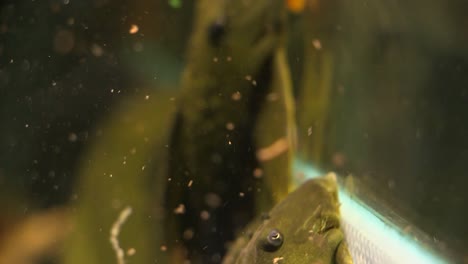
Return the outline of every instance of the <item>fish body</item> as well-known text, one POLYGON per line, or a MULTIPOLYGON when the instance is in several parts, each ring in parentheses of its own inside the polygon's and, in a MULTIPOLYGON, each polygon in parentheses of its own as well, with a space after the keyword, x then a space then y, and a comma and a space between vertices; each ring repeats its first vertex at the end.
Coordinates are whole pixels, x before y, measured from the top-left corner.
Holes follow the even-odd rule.
MULTIPOLYGON (((277 50, 282 46, 285 8, 283 0, 199 0, 196 5, 194 26, 188 49, 187 62, 182 78, 180 95, 177 99, 177 113, 171 134, 169 172, 166 194, 167 227, 178 234, 169 234, 167 243, 170 250, 181 243, 188 251, 188 257, 192 263, 219 263, 219 259, 225 252, 224 242, 233 239, 234 230, 243 227, 253 217, 257 200, 257 189, 261 190, 260 195, 275 193, 261 186, 261 180, 255 178, 253 174, 258 165, 254 132, 258 126, 259 116, 262 120, 273 115, 263 111, 266 96, 273 89, 275 56, 277 50), (188 230, 195 235, 185 240, 183 233, 188 230), (174 208, 181 208, 185 208, 183 213, 174 215, 174 208)), ((286 124, 279 118, 274 122, 259 122, 274 128, 286 124)), ((270 199, 264 198, 266 207, 271 208, 270 199)), ((290 170, 291 166, 284 166, 285 170, 290 170)), ((289 179, 289 174, 281 173, 289 179)))
POLYGON ((349 264, 353 263, 346 244, 343 233, 340 227, 340 220, 338 194, 335 174, 328 174, 327 176, 316 179, 308 180, 274 207, 269 213, 249 226, 237 240, 231 248, 224 260, 223 264, 270 263, 319 263, 323 264, 330 263, 336 263, 349 264))

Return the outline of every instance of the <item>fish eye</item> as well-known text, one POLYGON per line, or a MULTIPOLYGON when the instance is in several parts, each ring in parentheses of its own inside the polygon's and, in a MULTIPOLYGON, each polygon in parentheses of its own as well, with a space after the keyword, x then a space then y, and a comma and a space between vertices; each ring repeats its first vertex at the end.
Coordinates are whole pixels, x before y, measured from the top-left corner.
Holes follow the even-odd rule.
POLYGON ((211 44, 212 45, 216 47, 217 45, 218 47, 225 33, 225 22, 222 20, 218 20, 216 21, 215 21, 209 26, 208 31, 208 37, 211 44))
POLYGON ((270 252, 276 251, 277 250, 282 246, 284 239, 283 234, 282 236, 281 232, 276 229, 272 229, 264 239, 262 242, 261 246, 263 250, 270 252))

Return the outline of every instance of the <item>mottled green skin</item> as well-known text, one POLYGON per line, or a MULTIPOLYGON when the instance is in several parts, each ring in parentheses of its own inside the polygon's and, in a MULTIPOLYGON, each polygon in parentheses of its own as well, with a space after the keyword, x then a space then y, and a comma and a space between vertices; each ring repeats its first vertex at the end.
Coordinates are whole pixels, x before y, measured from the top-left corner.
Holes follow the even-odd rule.
MULTIPOLYGON (((258 166, 255 156, 255 146, 253 136, 259 110, 262 106, 265 96, 272 86, 272 71, 275 51, 282 45, 284 22, 284 0, 235 0, 225 1, 201 0, 197 2, 194 26, 188 50, 188 58, 182 81, 181 95, 177 98, 178 112, 172 133, 170 152, 169 179, 167 189, 167 224, 169 232, 168 240, 169 250, 175 247, 174 242, 181 244, 183 231, 189 228, 194 231, 195 237, 183 243, 189 250, 189 257, 193 263, 210 263, 213 255, 222 255, 225 251, 223 242, 232 238, 234 229, 246 224, 253 215, 254 196, 261 183, 253 177, 253 170, 258 166), (210 27, 217 21, 222 21, 225 32, 215 42, 210 35, 210 27), (207 194, 216 194, 220 199, 222 206, 216 208, 209 207, 204 199, 207 194), (181 215, 174 215, 172 210, 180 204, 185 204, 186 212, 181 215), (200 219, 200 213, 205 210, 210 214, 210 219, 200 219), (227 129, 227 124, 232 124, 234 129, 227 129), (246 76, 251 76, 251 81, 246 80, 246 76), (245 194, 240 198, 239 193, 245 194), (170 232, 177 232, 175 236, 170 232), (188 187, 190 180, 192 185, 188 187)), ((280 121, 271 127, 284 126, 284 122, 280 121)))
POLYGON ((346 246, 343 233, 340 228, 339 213, 339 206, 336 180, 332 175, 307 181, 273 208, 269 214, 269 219, 258 221, 250 226, 231 248, 224 260, 223 264, 266 263, 274 263, 275 257, 278 263, 293 263, 297 264, 304 263, 311 264, 342 263, 351 264, 352 260, 346 246), (261 244, 264 239, 273 228, 280 231, 284 239, 282 246, 274 252, 268 252, 262 249, 261 244))
POLYGON ((246 133, 251 134, 255 121, 256 113, 261 106, 264 95, 271 87, 271 74, 274 51, 280 46, 282 35, 276 27, 281 27, 281 0, 245 0, 223 1, 200 0, 197 7, 195 23, 188 51, 188 59, 182 81, 182 91, 178 99, 179 126, 174 129, 174 141, 181 145, 185 163, 192 172, 196 170, 205 175, 212 175, 211 171, 205 171, 214 168, 217 163, 212 161, 215 155, 242 144, 246 133), (218 44, 214 44, 209 35, 209 27, 217 21, 224 21, 225 33, 220 39, 218 44), (231 132, 226 129, 227 123, 231 123, 236 127, 231 132), (244 78, 249 75, 258 84, 254 85, 244 78), (233 100, 233 94, 240 94, 239 100, 233 100))

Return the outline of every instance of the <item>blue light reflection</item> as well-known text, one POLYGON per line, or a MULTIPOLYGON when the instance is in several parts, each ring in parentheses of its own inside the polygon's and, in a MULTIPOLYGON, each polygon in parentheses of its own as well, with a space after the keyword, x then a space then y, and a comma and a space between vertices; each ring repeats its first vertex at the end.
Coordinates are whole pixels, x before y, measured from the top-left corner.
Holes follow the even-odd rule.
MULTIPOLYGON (((341 205, 342 224, 354 262, 358 264, 363 263, 375 263, 382 264, 407 263, 436 264, 449 263, 445 260, 420 244, 416 238, 404 234, 400 228, 386 219, 351 195, 341 186, 339 186, 339 197, 341 205)), ((296 160, 294 164, 294 174, 293 185, 296 187, 306 180, 319 177, 325 174, 318 169, 306 163, 296 160)))

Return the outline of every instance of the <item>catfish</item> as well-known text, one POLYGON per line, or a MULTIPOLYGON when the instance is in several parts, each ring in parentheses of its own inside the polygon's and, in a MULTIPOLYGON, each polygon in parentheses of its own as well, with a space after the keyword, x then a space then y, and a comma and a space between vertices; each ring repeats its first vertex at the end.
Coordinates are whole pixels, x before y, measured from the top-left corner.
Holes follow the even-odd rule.
POLYGON ((349 264, 353 262, 346 243, 343 231, 340 227, 340 219, 337 186, 335 174, 331 173, 324 177, 308 180, 274 207, 270 212, 251 224, 247 228, 234 243, 223 260, 223 264, 257 264, 286 263, 329 264, 333 263, 342 264, 349 264))

